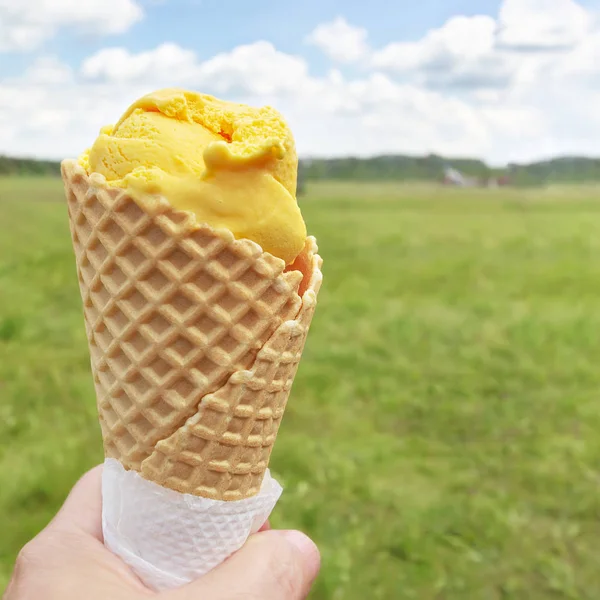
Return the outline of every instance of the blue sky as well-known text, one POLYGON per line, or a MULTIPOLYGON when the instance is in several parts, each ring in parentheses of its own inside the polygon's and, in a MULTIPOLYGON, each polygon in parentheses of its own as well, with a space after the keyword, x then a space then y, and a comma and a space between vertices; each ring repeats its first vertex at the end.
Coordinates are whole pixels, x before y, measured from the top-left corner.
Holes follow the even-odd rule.
POLYGON ((115 121, 124 108, 141 94, 160 87, 177 85, 252 104, 272 104, 283 113, 294 129, 301 155, 369 155, 392 152, 418 154, 434 152, 452 156, 478 156, 496 164, 568 154, 600 154, 600 0, 309 0, 65 0, 15 0, 9 5, 0 1, 0 153, 57 157, 76 153, 93 138, 101 125, 115 121))
POLYGON ((148 20, 137 27, 138 43, 150 46, 160 39, 169 38, 197 49, 202 54, 209 56, 232 46, 261 39, 272 41, 280 50, 292 53, 305 53, 303 38, 320 23, 329 21, 342 14, 348 21, 367 29, 373 44, 379 46, 398 39, 418 39, 428 29, 442 25, 448 18, 456 14, 491 14, 497 11, 499 4, 498 0, 423 0, 419 2, 408 1, 372 0, 303 0, 299 2, 283 2, 279 0, 230 1, 214 0, 176 0, 168 4, 149 6, 148 20))
MULTIPOLYGON (((396 40, 418 40, 427 30, 440 26, 453 15, 497 14, 500 1, 495 0, 378 0, 304 0, 297 2, 274 0, 172 0, 167 2, 147 0, 142 3, 147 16, 124 34, 99 38, 63 29, 57 37, 47 42, 42 48, 44 52, 58 56, 65 63, 76 66, 87 56, 108 45, 123 46, 135 52, 150 49, 165 41, 171 41, 196 51, 202 59, 239 45, 264 39, 272 42, 280 51, 303 55, 317 74, 330 67, 325 57, 315 49, 308 48, 304 41, 307 34, 320 23, 329 21, 341 15, 349 21, 367 29, 372 46, 379 47, 396 40)), ((0 62, 0 75, 13 74, 27 66, 33 58, 32 54, 23 55, 14 53, 0 62)))

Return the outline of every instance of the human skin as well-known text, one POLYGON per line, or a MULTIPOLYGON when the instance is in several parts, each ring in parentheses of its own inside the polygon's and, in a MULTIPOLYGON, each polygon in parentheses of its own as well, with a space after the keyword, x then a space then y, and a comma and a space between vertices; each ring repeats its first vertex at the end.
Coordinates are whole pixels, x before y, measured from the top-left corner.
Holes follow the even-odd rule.
POLYGON ((158 593, 147 588, 120 559, 104 547, 102 537, 101 514, 101 465, 91 470, 79 480, 56 516, 44 530, 24 547, 18 556, 12 578, 2 599, 7 600, 81 600, 140 600, 151 598, 158 600, 299 600, 306 598, 321 566, 318 548, 307 536, 297 531, 270 530, 268 525, 251 537, 241 549, 221 565, 203 577, 183 587, 170 591, 158 593))

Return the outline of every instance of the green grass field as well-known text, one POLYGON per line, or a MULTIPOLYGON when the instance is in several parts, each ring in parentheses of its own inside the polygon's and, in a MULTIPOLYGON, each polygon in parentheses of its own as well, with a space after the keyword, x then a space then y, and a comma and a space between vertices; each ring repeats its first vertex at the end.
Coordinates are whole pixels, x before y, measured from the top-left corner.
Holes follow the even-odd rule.
MULTIPOLYGON (((558 188, 522 191, 453 191, 424 186, 314 185, 301 203, 310 231, 316 235, 326 264, 320 304, 270 465, 287 489, 272 519, 275 526, 300 527, 312 535, 322 550, 323 568, 312 597, 322 599, 596 599, 600 596, 600 207, 597 188, 558 188)), ((61 184, 54 180, 0 180, 0 590, 5 586, 18 548, 48 522, 79 474, 103 459, 84 330, 61 184)))

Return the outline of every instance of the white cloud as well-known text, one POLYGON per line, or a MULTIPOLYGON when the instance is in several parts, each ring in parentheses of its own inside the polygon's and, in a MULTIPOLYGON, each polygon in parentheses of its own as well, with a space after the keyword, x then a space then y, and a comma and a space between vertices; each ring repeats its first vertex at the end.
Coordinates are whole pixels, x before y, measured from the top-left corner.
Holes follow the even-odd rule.
POLYGON ((375 52, 372 57, 372 63, 374 67, 401 74, 412 74, 421 84, 442 85, 455 85, 461 87, 503 87, 511 76, 517 65, 514 57, 495 48, 496 21, 489 16, 478 16, 470 17, 458 16, 452 18, 439 28, 431 30, 420 40, 413 42, 395 42, 375 52))
POLYGON ((192 51, 186 50, 175 44, 165 42, 154 49, 135 54, 129 52, 126 48, 118 47, 102 49, 84 61, 80 71, 85 78, 115 82, 148 81, 150 79, 160 80, 166 78, 170 80, 174 77, 183 82, 188 78, 193 76, 197 69, 197 63, 196 54, 192 51))
POLYGON ((331 22, 319 24, 306 39, 307 43, 314 45, 319 48, 328 56, 337 62, 348 63, 355 62, 363 58, 368 54, 369 48, 367 41, 367 33, 366 29, 349 24, 343 17, 338 17, 331 22))
MULTIPOLYGON (((305 155, 371 154, 381 152, 401 152, 422 153, 434 151, 450 154, 491 154, 497 148, 496 119, 492 109, 486 114, 464 100, 454 98, 411 84, 399 84, 383 73, 374 73, 363 78, 345 78, 336 70, 323 77, 312 77, 299 59, 259 46, 272 63, 261 63, 258 82, 251 85, 245 78, 243 61, 239 66, 237 80, 229 62, 220 57, 194 66, 198 73, 228 87, 221 96, 255 105, 272 104, 284 114, 294 130, 300 152, 305 155), (294 64, 297 70, 294 76, 282 82, 280 69, 294 64)), ((121 78, 88 80, 79 78, 53 61, 41 61, 20 78, 0 83, 0 102, 4 108, 0 116, 3 135, 0 139, 0 153, 59 157, 76 155, 91 143, 102 125, 116 121, 124 109, 136 98, 157 86, 135 77, 128 81, 121 78)), ((100 61, 89 61, 86 66, 90 73, 101 74, 100 61)), ((188 88, 212 91, 209 87, 190 83, 188 88)), ((236 57, 241 49, 234 49, 228 56, 236 57)))
POLYGON ((47 84, 51 85, 56 84, 67 83, 72 79, 73 75, 72 69, 59 61, 56 57, 51 56, 39 57, 26 72, 25 77, 29 82, 39 84, 47 84))
MULTIPOLYGON (((378 152, 429 152, 434 150, 451 154, 489 151, 492 138, 489 132, 494 113, 484 118, 475 108, 463 100, 448 97, 414 84, 398 83, 385 74, 376 72, 361 78, 346 78, 335 69, 324 77, 311 77, 305 60, 278 51, 268 42, 258 42, 235 48, 205 61, 199 61, 193 52, 171 44, 160 46, 151 51, 134 54, 121 48, 105 49, 84 61, 81 73, 99 87, 126 86, 127 82, 149 89, 166 85, 182 85, 254 104, 274 104, 289 120, 295 131, 300 151, 306 154, 331 155, 343 153, 366 154, 378 152)), ((105 123, 120 116, 116 113, 105 118, 105 123)))
POLYGON ((597 87, 600 83, 600 30, 588 36, 584 37, 573 49, 556 60, 555 67, 553 72, 554 78, 563 81, 577 81, 588 87, 597 87))
POLYGON ((143 17, 143 11, 139 3, 133 0, 0 0, 0 52, 21 51, 30 51, 40 46, 43 42, 52 37, 63 27, 71 28, 82 34, 101 35, 123 33, 143 17))
POLYGON ((499 13, 498 23, 499 27, 498 40, 502 46, 519 50, 530 50, 571 48, 587 35, 592 25, 592 19, 590 13, 574 0, 504 0, 499 13))
POLYGON ((260 41, 253 44, 240 46, 227 53, 219 54, 199 65, 198 76, 198 83, 207 86, 211 86, 218 93, 234 92, 255 94, 264 96, 274 94, 295 92, 304 80, 308 78, 308 67, 305 60, 279 51, 269 42, 260 41))
POLYGON ((450 93, 470 93, 477 97, 483 91, 501 90, 514 96, 535 86, 547 88, 577 81, 579 85, 594 86, 600 83, 600 21, 596 15, 573 0, 503 0, 497 19, 487 16, 453 17, 439 28, 431 30, 416 42, 394 42, 371 53, 371 63, 374 68, 383 70, 430 88, 446 90, 450 93))
MULTIPOLYGON (((557 45, 557 33, 547 45, 534 42, 547 25, 532 31, 527 45, 522 39, 513 49, 499 42, 499 21, 486 16, 456 17, 414 42, 396 42, 375 50, 366 47, 366 31, 358 37, 364 45, 356 55, 360 71, 333 69, 323 76, 312 75, 306 59, 280 51, 266 40, 240 46, 201 61, 194 51, 169 42, 136 54, 126 48, 106 48, 87 58, 75 72, 52 58, 40 59, 18 78, 0 81, 0 153, 58 157, 75 155, 92 142, 101 126, 115 121, 134 99, 158 87, 181 86, 256 105, 272 104, 284 113, 295 133, 299 150, 303 155, 367 155, 379 153, 430 153, 479 156, 496 163, 525 160, 562 153, 600 153, 600 29, 594 28, 594 15, 588 11, 583 21, 564 16, 562 22, 588 22, 580 40, 557 45)), ((505 0, 500 15, 510 13, 511 0, 505 0)), ((337 60, 350 60, 350 52, 337 54, 337 60)))
POLYGON ((470 17, 458 16, 452 18, 440 28, 431 30, 420 40, 416 42, 405 42, 393 43, 376 52, 372 59, 375 66, 400 71, 415 69, 443 69, 453 65, 457 57, 467 60, 476 60, 491 53, 494 48, 494 44, 496 24, 493 18, 486 16, 478 16, 470 17))
POLYGON ((123 48, 107 48, 84 60, 81 71, 84 77, 107 82, 141 82, 153 87, 191 85, 197 88, 209 89, 213 93, 227 93, 267 95, 295 91, 299 83, 308 76, 307 64, 303 59, 280 52, 269 42, 259 41, 252 44, 239 46, 228 52, 218 54, 204 62, 200 61, 194 52, 173 44, 163 44, 152 50, 134 54, 123 48))

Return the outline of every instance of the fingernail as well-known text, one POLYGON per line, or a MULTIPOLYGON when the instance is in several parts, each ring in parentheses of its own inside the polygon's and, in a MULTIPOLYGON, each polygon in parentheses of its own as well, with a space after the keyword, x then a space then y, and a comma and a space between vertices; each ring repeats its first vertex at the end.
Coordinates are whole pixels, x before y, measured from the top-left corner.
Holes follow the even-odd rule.
POLYGON ((301 553, 306 561, 311 563, 315 571, 318 570, 320 563, 320 553, 315 543, 310 538, 300 531, 292 530, 287 530, 280 532, 284 537, 290 543, 301 553))

